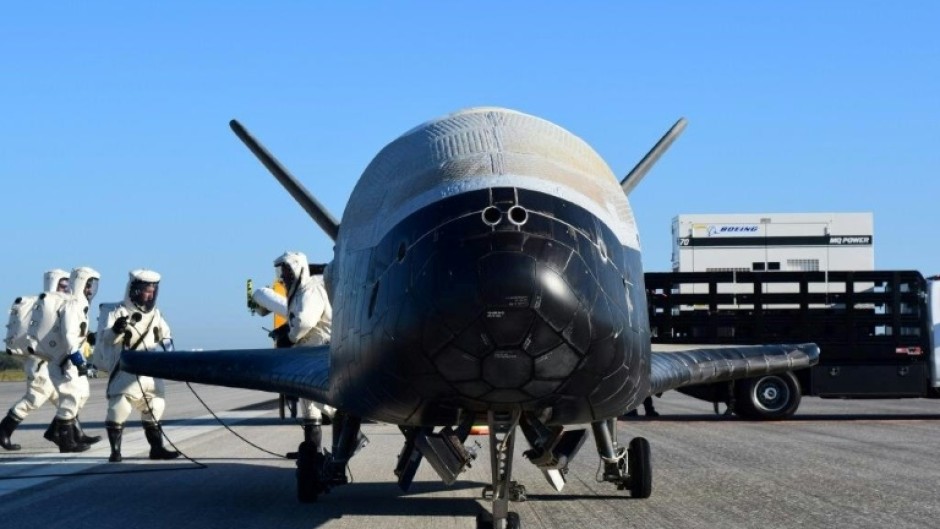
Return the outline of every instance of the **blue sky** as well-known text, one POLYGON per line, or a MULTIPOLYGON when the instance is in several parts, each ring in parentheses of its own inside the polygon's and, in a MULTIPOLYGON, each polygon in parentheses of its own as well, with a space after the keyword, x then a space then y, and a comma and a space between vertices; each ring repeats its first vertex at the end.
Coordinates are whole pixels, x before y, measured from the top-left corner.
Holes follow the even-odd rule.
POLYGON ((670 268, 670 220, 679 213, 873 211, 877 268, 940 273, 940 252, 935 234, 940 171, 940 3, 862 1, 826 2, 472 2, 334 3, 294 2, 200 2, 41 4, 8 5, 0 22, 0 173, 7 232, 4 236, 0 301, 39 290, 44 269, 90 265, 103 272, 98 302, 121 299, 129 268, 148 267, 164 274, 159 300, 181 348, 267 347, 263 327, 271 320, 248 316, 243 281, 270 282, 273 259, 288 248, 304 251, 315 261, 331 259, 331 243, 227 128, 229 119, 238 118, 339 218, 358 176, 381 147, 418 123, 458 109, 482 105, 503 106, 534 114, 563 126, 591 144, 618 174, 624 175, 679 116, 688 117, 689 128, 631 196, 641 232, 647 271, 670 268))

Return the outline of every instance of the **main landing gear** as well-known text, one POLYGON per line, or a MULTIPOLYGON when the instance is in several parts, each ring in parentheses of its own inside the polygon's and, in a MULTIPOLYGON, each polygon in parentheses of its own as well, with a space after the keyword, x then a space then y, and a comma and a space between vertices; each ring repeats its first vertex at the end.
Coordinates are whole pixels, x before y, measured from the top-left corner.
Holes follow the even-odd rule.
POLYGON ((628 490, 632 497, 644 499, 651 495, 652 481, 651 455, 649 442, 645 438, 639 437, 632 439, 627 447, 619 446, 617 440, 616 419, 610 419, 592 423, 592 428, 600 457, 603 465, 603 480, 615 484, 619 490, 628 490))
POLYGON ((360 431, 361 419, 337 411, 332 422, 333 438, 332 453, 322 449, 320 425, 305 427, 305 439, 298 448, 297 471, 297 488, 298 500, 303 503, 315 503, 319 495, 328 492, 334 487, 348 483, 346 468, 348 461, 362 448, 368 443, 368 439, 360 431))
MULTIPOLYGON (((517 430, 521 430, 532 448, 523 454, 544 473, 550 484, 559 491, 564 485, 569 463, 575 456, 586 438, 585 430, 564 431, 561 427, 547 427, 534 417, 516 412, 487 412, 492 483, 482 489, 482 499, 492 501, 492 510, 480 512, 476 520, 476 529, 521 529, 520 515, 509 510, 510 502, 526 502, 526 488, 512 479, 514 449, 517 430)), ((346 464, 368 441, 360 432, 360 418, 337 412, 333 422, 333 453, 321 449, 319 426, 301 443, 297 465, 298 497, 301 502, 315 502, 320 494, 327 493, 334 487, 347 483, 346 464)), ((406 440, 395 472, 403 490, 407 490, 422 459, 427 458, 445 483, 452 484, 459 474, 469 468, 476 455, 474 450, 463 445, 475 417, 471 414, 466 416, 455 431, 448 427, 435 434, 430 428, 402 427, 406 440)), ((617 443, 616 419, 608 419, 591 424, 603 468, 603 480, 612 483, 620 490, 627 490, 633 498, 647 498, 651 495, 652 475, 649 441, 641 437, 633 438, 625 448, 617 443)))

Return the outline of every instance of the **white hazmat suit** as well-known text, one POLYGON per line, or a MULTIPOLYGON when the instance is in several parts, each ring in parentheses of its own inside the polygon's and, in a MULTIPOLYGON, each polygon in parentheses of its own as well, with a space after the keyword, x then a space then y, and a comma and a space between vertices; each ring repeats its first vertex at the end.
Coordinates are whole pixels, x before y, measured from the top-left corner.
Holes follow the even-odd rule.
POLYGON ((69 281, 71 293, 54 292, 42 294, 36 307, 37 323, 29 330, 30 348, 33 353, 49 363, 49 377, 59 394, 59 399, 55 418, 53 422, 54 439, 61 452, 80 452, 89 449, 89 442, 84 442, 76 424, 78 414, 90 395, 90 388, 87 378, 87 364, 82 353, 83 346, 88 338, 88 320, 89 304, 97 291, 100 274, 92 268, 80 267, 72 270, 69 281))
MULTIPOLYGON (((332 318, 332 308, 327 295, 322 275, 311 276, 307 258, 302 252, 287 252, 274 261, 274 265, 279 268, 280 278, 287 288, 287 328, 276 330, 279 347, 317 346, 330 343, 332 318)), ((318 425, 322 423, 322 412, 333 415, 334 409, 306 399, 300 399, 304 419, 318 425)))
MULTIPOLYGON (((26 355, 24 359, 24 369, 27 380, 27 390, 25 395, 10 408, 22 421, 29 413, 40 407, 48 400, 58 403, 58 394, 49 376, 48 362, 34 355, 26 355)), ((69 293, 69 272, 61 269, 52 269, 44 273, 44 293, 55 292, 69 293)))
MULTIPOLYGON (((24 373, 26 378, 26 391, 23 397, 14 403, 8 412, 7 417, 0 424, 0 446, 8 450, 19 450, 21 445, 10 442, 10 437, 16 428, 31 412, 40 407, 49 399, 57 406, 58 400, 58 394, 49 377, 48 362, 34 355, 26 353, 23 358, 24 373)), ((52 269, 44 272, 43 293, 58 292, 69 293, 69 272, 61 269, 52 269)), ((34 309, 39 297, 29 299, 34 309)), ((52 437, 52 432, 50 428, 47 432, 47 437, 52 437)), ((20 298, 21 302, 27 301, 27 298, 20 298)))
MULTIPOLYGON (((271 332, 280 347, 316 346, 329 344, 331 338, 332 312, 325 281, 325 276, 330 267, 326 265, 309 265, 306 256, 299 252, 287 252, 275 260, 274 264, 279 270, 281 280, 287 288, 287 323, 271 332), (311 274, 315 267, 320 273, 311 274)), ((345 420, 340 412, 329 406, 305 399, 300 399, 303 418, 304 440, 295 452, 287 454, 289 458, 298 457, 298 469, 308 466, 310 460, 303 461, 314 452, 320 452, 322 443, 322 414, 333 417, 334 450, 336 450, 337 432, 345 432, 345 420)), ((350 457, 360 448, 368 443, 368 439, 356 427, 355 448, 342 457, 350 457)), ((334 474, 326 480, 345 480, 345 464, 333 469, 334 474)))
POLYGON ((124 299, 121 303, 101 304, 98 323, 98 342, 96 357, 110 374, 107 392, 109 406, 106 419, 106 426, 112 451, 109 461, 118 462, 122 460, 120 451, 124 424, 134 409, 139 411, 147 440, 151 446, 150 459, 173 459, 180 453, 164 449, 160 421, 165 409, 165 386, 163 380, 145 376, 139 376, 120 370, 120 355, 125 350, 161 352, 173 350, 171 329, 156 304, 161 275, 151 270, 138 269, 130 271, 124 299))

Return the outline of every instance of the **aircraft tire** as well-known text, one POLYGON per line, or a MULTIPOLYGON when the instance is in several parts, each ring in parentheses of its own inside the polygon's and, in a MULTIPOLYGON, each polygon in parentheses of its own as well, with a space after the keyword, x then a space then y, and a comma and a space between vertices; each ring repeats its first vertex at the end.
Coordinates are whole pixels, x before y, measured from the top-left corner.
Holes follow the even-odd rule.
MULTIPOLYGON (((491 513, 482 513, 482 512, 477 515, 476 524, 476 529, 493 529, 494 525, 491 513)), ((518 513, 510 511, 507 514, 505 525, 506 529, 522 529, 521 520, 518 513)))
POLYGON ((652 472, 650 444, 644 437, 638 437, 631 440, 628 447, 628 455, 630 483, 630 492, 632 497, 640 499, 650 498, 652 488, 652 472))
POLYGON ((767 375, 739 381, 735 383, 735 413, 744 419, 761 420, 780 420, 789 418, 794 415, 801 401, 801 389, 798 381, 793 373, 788 372, 781 374, 767 375))

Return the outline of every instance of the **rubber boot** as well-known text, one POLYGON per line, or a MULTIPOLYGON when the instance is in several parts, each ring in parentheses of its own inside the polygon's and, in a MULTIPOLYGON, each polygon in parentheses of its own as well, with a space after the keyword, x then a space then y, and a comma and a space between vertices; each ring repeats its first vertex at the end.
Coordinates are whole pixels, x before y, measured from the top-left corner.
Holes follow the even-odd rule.
POLYGON ((21 445, 12 443, 11 436, 14 430, 18 427, 22 420, 15 416, 12 412, 9 412, 0 423, 0 446, 7 450, 16 451, 21 449, 21 445))
POLYGON ((83 452, 89 449, 90 445, 80 442, 77 438, 75 432, 75 419, 63 419, 57 418, 53 420, 56 422, 56 439, 60 453, 70 453, 83 452))
POLYGON ((106 422, 106 430, 111 449, 111 453, 109 457, 109 462, 122 462, 121 447, 123 428, 123 424, 111 422, 106 422))
POLYGON ((150 451, 149 458, 153 460, 165 460, 177 458, 180 452, 164 449, 163 442, 162 430, 159 423, 149 423, 145 422, 143 424, 146 438, 151 447, 150 451))
POLYGON ((77 417, 76 416, 75 423, 76 433, 76 437, 79 441, 90 445, 101 441, 102 437, 100 436, 90 436, 86 435, 77 417))
POLYGON ((58 447, 58 442, 56 438, 56 427, 57 423, 55 419, 53 420, 44 432, 43 437, 47 440, 57 445, 58 447))

